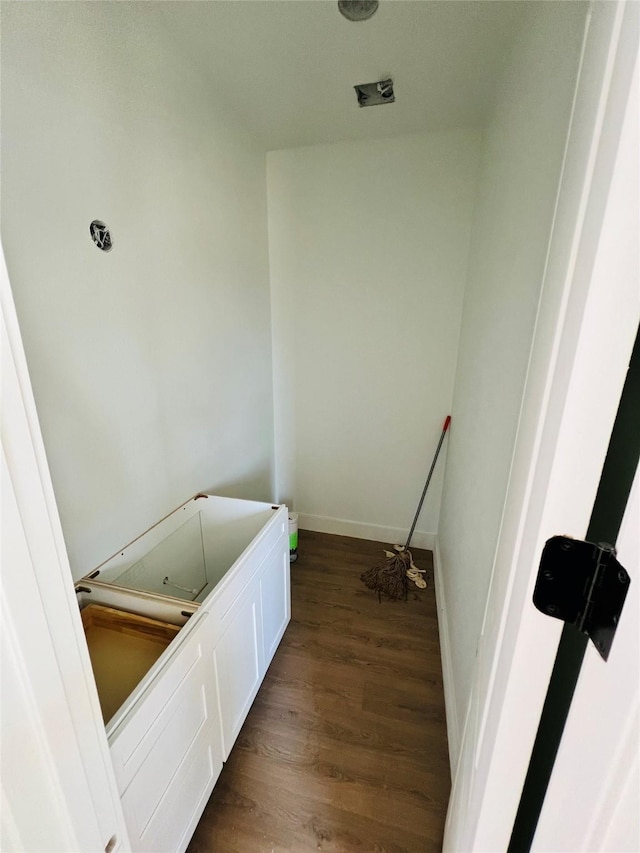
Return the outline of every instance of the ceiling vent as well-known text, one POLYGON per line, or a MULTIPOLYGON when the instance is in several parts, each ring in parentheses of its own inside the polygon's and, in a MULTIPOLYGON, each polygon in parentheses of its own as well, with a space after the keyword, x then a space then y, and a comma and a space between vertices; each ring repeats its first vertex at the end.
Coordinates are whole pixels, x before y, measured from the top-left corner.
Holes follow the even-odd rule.
POLYGON ((378 82, 356 85, 354 87, 359 105, 363 107, 391 103, 395 102, 395 98, 392 79, 389 78, 378 82))

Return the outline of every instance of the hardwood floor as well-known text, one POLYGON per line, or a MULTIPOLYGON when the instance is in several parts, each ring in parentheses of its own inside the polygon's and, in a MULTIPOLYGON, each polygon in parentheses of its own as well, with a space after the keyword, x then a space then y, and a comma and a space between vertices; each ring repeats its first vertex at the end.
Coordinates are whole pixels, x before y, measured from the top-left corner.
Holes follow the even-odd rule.
POLYGON ((416 564, 428 570, 429 587, 404 602, 382 602, 360 582, 359 575, 383 556, 380 543, 304 531, 300 533, 299 560, 291 566, 293 617, 189 846, 187 853, 268 853, 317 851, 395 853, 440 851, 450 782, 441 669, 430 552, 412 549, 416 564))

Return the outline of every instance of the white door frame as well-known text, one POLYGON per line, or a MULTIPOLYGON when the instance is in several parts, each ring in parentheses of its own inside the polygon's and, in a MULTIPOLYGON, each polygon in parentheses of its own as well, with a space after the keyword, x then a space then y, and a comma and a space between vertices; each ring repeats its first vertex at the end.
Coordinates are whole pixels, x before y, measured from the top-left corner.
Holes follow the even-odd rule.
POLYGON ((617 156, 638 50, 638 3, 595 3, 589 14, 514 455, 458 763, 454 777, 444 841, 444 851, 503 851, 507 848, 561 632, 561 624, 538 613, 530 602, 543 543, 554 534, 585 535, 640 316, 638 269, 616 263, 616 235, 629 238, 624 206, 609 198, 613 172, 627 167, 617 156))

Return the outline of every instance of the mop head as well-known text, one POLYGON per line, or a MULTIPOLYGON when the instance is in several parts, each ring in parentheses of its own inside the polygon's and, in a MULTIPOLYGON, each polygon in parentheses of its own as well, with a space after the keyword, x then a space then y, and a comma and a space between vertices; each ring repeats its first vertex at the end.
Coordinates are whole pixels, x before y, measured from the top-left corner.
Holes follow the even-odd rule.
POLYGON ((395 552, 385 550, 386 559, 381 561, 361 575, 361 579, 369 589, 376 591, 380 601, 383 596, 389 600, 407 600, 410 580, 419 588, 424 589, 427 584, 423 577, 425 570, 419 569, 414 565, 411 552, 402 546, 394 546, 395 552))

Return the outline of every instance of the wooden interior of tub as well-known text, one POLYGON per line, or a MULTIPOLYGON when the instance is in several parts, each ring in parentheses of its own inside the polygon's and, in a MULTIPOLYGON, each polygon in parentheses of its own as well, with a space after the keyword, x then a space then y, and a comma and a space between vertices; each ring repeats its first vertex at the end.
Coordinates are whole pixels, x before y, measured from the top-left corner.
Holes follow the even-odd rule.
POLYGON ((103 718, 106 725, 179 632, 179 626, 98 604, 89 604, 80 611, 97 687, 103 718))

